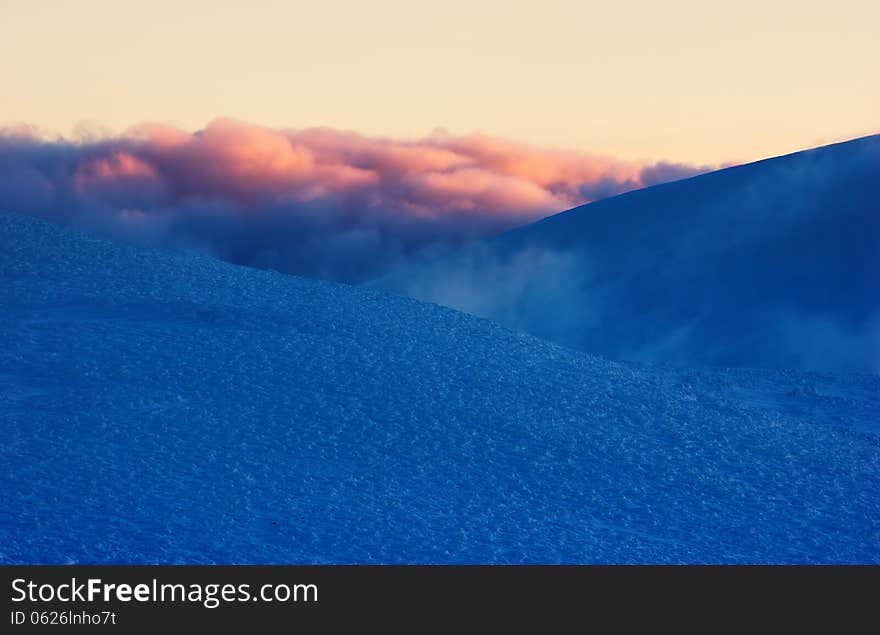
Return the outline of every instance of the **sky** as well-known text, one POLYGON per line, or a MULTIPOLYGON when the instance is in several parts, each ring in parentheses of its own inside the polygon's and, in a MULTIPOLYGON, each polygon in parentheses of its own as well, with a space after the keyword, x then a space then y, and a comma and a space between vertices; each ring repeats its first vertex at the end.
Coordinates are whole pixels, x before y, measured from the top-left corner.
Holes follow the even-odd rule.
POLYGON ((630 161, 658 160, 704 165, 747 161, 875 132, 880 128, 880 55, 880 3, 867 0, 776 0, 631 2, 451 0, 436 4, 403 0, 254 0, 222 3, 211 0, 128 2, 116 0, 0 0, 0 125, 29 124, 48 132, 83 137, 117 135, 142 122, 162 122, 190 132, 201 129, 220 116, 280 129, 324 127, 401 140, 419 140, 440 130, 452 135, 480 134, 541 147, 593 153, 630 161))
POLYGON ((137 242, 195 249, 235 263, 354 283, 379 278, 410 263, 598 199, 716 169, 880 131, 880 55, 877 48, 880 3, 863 1, 747 0, 727 4, 678 0, 642 2, 447 0, 439 4, 398 0, 252 0, 244 1, 0 0, 0 210, 32 214, 137 242))

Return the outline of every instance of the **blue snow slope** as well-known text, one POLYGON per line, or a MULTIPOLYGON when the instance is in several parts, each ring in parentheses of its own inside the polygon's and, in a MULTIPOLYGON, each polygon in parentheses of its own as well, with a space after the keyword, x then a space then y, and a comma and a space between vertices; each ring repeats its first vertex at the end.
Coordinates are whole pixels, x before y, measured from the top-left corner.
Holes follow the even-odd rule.
POLYGON ((97 240, 24 216, 0 214, 0 561, 10 563, 447 563, 880 562, 880 377, 738 370, 685 371, 611 362, 512 332, 494 323, 440 307, 364 289, 237 267, 194 254, 142 250, 97 240))
POLYGON ((451 257, 422 263, 379 282, 381 286, 488 318, 558 343, 613 358, 676 364, 880 372, 880 135, 735 167, 606 199, 559 214, 477 245, 451 257))

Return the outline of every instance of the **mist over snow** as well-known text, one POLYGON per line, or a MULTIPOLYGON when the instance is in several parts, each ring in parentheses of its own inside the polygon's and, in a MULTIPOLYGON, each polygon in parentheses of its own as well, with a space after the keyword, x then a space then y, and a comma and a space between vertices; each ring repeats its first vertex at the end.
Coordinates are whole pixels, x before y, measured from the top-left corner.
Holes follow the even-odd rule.
POLYGON ((417 141, 394 141, 330 129, 278 130, 229 119, 216 119, 195 134, 161 125, 141 125, 120 136, 90 137, 76 141, 45 139, 23 125, 0 130, 0 209, 34 215, 148 244, 193 248, 234 263, 356 283, 386 273, 412 254, 440 252, 591 200, 710 169, 663 162, 644 164, 572 152, 544 150, 481 135, 455 136, 439 132, 417 141))
MULTIPOLYGON (((479 315, 556 342, 613 358, 684 365, 720 365, 880 372, 880 135, 718 171, 598 201, 472 245, 449 257, 427 259, 377 282, 381 286, 479 315)), ((657 165, 642 178, 672 176, 678 167, 657 165)))

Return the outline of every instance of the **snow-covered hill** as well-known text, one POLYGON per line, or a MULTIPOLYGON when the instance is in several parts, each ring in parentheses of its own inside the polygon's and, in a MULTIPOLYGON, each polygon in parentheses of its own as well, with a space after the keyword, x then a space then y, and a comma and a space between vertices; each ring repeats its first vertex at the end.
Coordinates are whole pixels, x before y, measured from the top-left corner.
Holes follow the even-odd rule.
POLYGON ((509 232, 448 258, 415 266, 380 282, 381 286, 482 316, 565 345, 619 359, 667 362, 686 366, 708 365, 880 372, 880 135, 714 172, 605 199, 509 232))
POLYGON ((880 562, 880 377, 741 370, 686 371, 617 363, 565 349, 453 310, 358 288, 242 268, 192 254, 142 250, 97 240, 23 216, 0 214, 0 561, 21 563, 584 562, 880 562))

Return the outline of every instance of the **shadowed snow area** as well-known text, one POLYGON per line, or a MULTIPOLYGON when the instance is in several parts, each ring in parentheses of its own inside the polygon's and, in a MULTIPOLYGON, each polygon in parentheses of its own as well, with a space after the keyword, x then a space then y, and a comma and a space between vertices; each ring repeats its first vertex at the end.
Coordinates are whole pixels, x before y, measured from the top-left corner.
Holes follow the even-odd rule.
POLYGON ((676 364, 880 372, 880 134, 719 171, 624 194, 583 206, 484 241, 451 257, 424 262, 378 282, 381 286, 472 313, 571 347, 619 359, 676 364))
POLYGON ((686 371, 612 362, 512 332, 494 323, 440 307, 365 289, 238 267, 195 254, 144 250, 98 240, 25 216, 0 214, 0 561, 11 563, 375 563, 880 562, 880 377, 745 370, 686 371))

